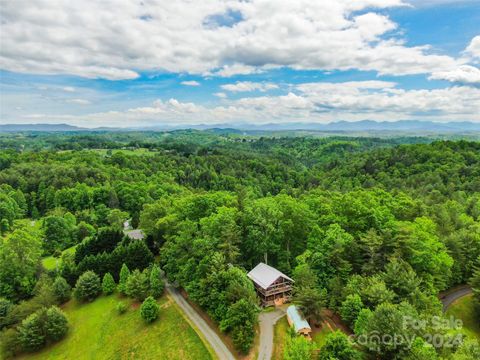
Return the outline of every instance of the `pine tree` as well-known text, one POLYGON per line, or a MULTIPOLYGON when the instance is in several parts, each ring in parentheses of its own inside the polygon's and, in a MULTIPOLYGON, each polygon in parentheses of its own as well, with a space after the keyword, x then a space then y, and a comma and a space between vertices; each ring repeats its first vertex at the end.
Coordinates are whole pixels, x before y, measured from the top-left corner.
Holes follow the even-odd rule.
POLYGON ((125 295, 125 286, 129 276, 130 276, 130 271, 126 264, 124 262, 120 270, 118 288, 119 292, 125 295))
POLYGON ((105 295, 109 295, 113 293, 115 291, 116 285, 112 275, 110 273, 106 273, 103 278, 102 283, 102 288, 103 292, 105 295))

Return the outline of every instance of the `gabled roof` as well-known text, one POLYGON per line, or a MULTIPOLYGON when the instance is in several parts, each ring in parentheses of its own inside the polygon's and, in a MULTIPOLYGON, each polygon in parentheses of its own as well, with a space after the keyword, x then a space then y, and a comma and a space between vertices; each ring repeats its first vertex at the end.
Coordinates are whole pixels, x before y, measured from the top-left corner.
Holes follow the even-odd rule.
POLYGON ((298 309, 295 305, 292 305, 287 308, 287 314, 293 325, 296 332, 303 329, 307 329, 311 330, 311 328, 307 321, 305 320, 298 309))
POLYGON ((249 278, 264 289, 266 289, 275 282, 278 278, 282 277, 293 282, 293 279, 284 274, 276 269, 264 263, 260 263, 247 274, 249 278))
POLYGON ((145 238, 143 231, 139 229, 135 229, 137 230, 130 230, 125 232, 125 235, 129 237, 130 239, 135 240, 141 240, 145 238))

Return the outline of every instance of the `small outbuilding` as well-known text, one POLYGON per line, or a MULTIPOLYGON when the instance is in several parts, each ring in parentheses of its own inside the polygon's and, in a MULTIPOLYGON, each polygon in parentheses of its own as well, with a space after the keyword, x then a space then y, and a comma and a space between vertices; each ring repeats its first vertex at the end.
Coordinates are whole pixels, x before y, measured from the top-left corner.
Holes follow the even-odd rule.
POLYGON ((306 338, 310 338, 310 335, 312 331, 310 326, 306 319, 303 316, 299 310, 295 305, 292 305, 287 308, 287 320, 290 326, 292 326, 297 334, 305 336, 306 338))
POLYGON ((264 263, 260 263, 248 273, 248 277, 253 281, 256 291, 261 300, 263 306, 281 305, 291 299, 292 288, 294 281, 289 277, 278 270, 264 263))

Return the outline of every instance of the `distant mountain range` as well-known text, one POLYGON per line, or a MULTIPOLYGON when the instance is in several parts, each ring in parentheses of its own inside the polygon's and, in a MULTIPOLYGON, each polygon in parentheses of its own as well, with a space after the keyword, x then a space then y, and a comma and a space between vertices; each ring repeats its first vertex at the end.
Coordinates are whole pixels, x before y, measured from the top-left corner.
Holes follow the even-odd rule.
POLYGON ((227 129, 247 131, 290 131, 301 130, 327 132, 391 132, 424 133, 453 133, 480 132, 480 123, 466 122, 451 122, 443 123, 427 121, 411 120, 406 120, 391 122, 380 122, 368 120, 353 122, 341 121, 324 124, 295 122, 287 123, 274 123, 262 124, 238 123, 187 125, 169 125, 150 127, 110 128, 106 127, 96 128, 85 128, 64 124, 12 124, 0 125, 0 132, 63 132, 86 131, 164 131, 189 128, 202 130, 213 129, 227 129))

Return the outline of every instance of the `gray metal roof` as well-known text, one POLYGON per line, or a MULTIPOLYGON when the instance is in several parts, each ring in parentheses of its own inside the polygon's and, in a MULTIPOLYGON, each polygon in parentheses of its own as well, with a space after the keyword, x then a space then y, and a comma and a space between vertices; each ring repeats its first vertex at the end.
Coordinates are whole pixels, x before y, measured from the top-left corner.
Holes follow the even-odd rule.
POLYGON ((282 277, 293 282, 293 279, 292 279, 278 270, 266 264, 261 262, 253 269, 247 274, 249 278, 264 289, 266 289, 276 281, 280 277, 282 277))
POLYGON ((292 305, 287 308, 287 314, 293 324, 295 331, 297 332, 303 329, 306 329, 311 330, 311 328, 307 321, 304 318, 298 309, 295 305, 292 305))
POLYGON ((142 230, 138 229, 134 230, 126 231, 125 234, 127 236, 131 239, 134 240, 142 240, 145 236, 142 230))

